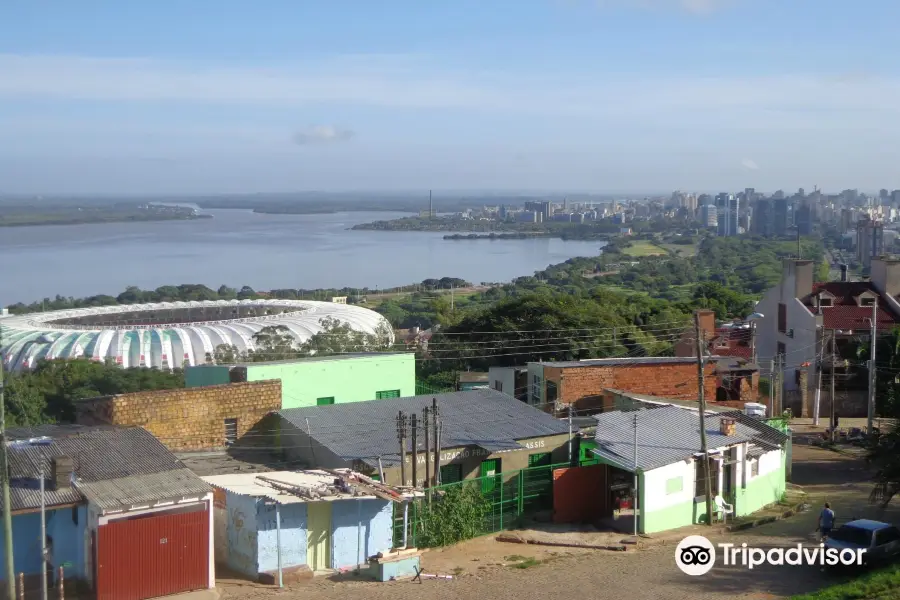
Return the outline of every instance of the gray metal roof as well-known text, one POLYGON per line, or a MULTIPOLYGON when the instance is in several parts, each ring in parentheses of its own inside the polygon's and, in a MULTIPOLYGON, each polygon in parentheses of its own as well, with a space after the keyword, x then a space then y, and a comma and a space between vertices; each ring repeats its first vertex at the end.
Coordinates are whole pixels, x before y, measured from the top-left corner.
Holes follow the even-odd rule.
POLYGON ((734 419, 740 424, 755 432, 753 441, 768 450, 782 447, 788 439, 789 435, 771 426, 766 421, 744 414, 742 411, 735 410, 722 414, 722 416, 734 419))
POLYGON ((161 502, 176 501, 186 498, 201 497, 212 490, 210 486, 187 468, 151 474, 132 476, 90 483, 77 483, 77 488, 104 512, 126 510, 135 507, 153 505, 161 502))
MULTIPOLYGON (((305 433, 308 419, 310 436, 344 460, 366 460, 372 464, 381 455, 383 465, 399 464, 399 445, 397 437, 397 418, 400 410, 409 415, 416 413, 421 418, 423 409, 432 405, 432 399, 437 399, 442 425, 441 448, 454 448, 477 446, 491 450, 516 448, 516 440, 568 433, 568 425, 546 413, 512 397, 494 390, 477 390, 288 409, 281 410, 278 415, 305 433)), ((420 433, 417 446, 424 452, 424 436, 420 433)), ((411 451, 411 439, 407 447, 411 451)))
MULTIPOLYGON (((654 365, 673 364, 696 364, 697 360, 696 357, 629 357, 624 358, 588 359, 577 361, 543 361, 536 363, 546 367, 585 367, 608 366, 654 365)), ((707 357, 707 360, 714 358, 719 357, 707 357)))
POLYGON ((253 362, 224 363, 217 365, 199 365, 190 368, 204 368, 210 366, 227 367, 231 368, 238 367, 248 367, 248 368, 261 366, 286 365, 297 363, 303 363, 329 361, 352 359, 375 359, 403 355, 413 355, 416 353, 410 352, 401 352, 369 352, 347 353, 317 356, 308 356, 282 360, 253 362))
POLYGON ((151 434, 142 428, 131 427, 65 425, 52 425, 9 429, 8 458, 10 471, 12 508, 16 510, 40 507, 39 482, 41 467, 44 473, 47 505, 65 504, 82 501, 82 495, 75 489, 51 490, 52 458, 60 456, 72 457, 75 479, 81 483, 91 483, 134 476, 141 476, 184 469, 184 465, 151 434))
MULTIPOLYGON (((654 408, 665 405, 669 405, 686 408, 696 411, 699 411, 699 405, 697 400, 685 400, 673 399, 645 394, 641 394, 610 388, 604 390, 621 397, 631 399, 637 404, 643 404, 645 408, 654 408)), ((715 406, 715 402, 707 402, 706 413, 730 413, 736 410, 732 407, 715 406)))
MULTIPOLYGON (((701 445, 700 436, 699 413, 672 406, 664 406, 656 409, 623 412, 617 411, 598 415, 595 439, 598 446, 592 451, 600 457, 608 460, 626 470, 634 471, 634 420, 637 419, 638 442, 637 447, 637 465, 639 469, 645 471, 668 465, 691 457, 700 451, 701 445)), ((735 436, 726 436, 720 433, 720 424, 724 414, 714 415, 707 414, 705 421, 708 447, 711 450, 754 440, 755 430, 740 422, 736 423, 735 436)))

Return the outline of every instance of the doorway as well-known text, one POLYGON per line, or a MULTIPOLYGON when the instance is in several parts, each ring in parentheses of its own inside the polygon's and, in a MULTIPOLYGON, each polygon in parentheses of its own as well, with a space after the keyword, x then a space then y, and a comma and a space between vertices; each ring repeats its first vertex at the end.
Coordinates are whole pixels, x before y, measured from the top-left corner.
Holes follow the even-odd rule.
POLYGON ((312 571, 323 571, 329 569, 331 564, 330 556, 332 515, 331 502, 312 502, 307 504, 307 518, 308 522, 307 529, 307 563, 312 571))

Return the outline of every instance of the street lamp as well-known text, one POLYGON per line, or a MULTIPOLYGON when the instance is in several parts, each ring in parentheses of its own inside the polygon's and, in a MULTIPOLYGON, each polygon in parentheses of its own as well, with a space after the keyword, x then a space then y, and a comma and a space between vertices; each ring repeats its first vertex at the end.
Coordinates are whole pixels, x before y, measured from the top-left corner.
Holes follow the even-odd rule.
POLYGON ((751 341, 751 361, 753 364, 757 364, 756 342, 755 344, 756 336, 756 321, 764 318, 764 314, 758 312, 754 312, 745 318, 745 321, 749 323, 750 327, 751 341))

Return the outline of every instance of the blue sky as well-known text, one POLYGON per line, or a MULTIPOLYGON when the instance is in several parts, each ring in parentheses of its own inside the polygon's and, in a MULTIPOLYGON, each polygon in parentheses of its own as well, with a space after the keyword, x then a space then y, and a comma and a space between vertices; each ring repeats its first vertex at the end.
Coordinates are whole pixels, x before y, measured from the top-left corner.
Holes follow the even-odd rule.
POLYGON ((871 0, 855 5, 845 0, 418 0, 262 0, 256 1, 158 0, 151 2, 33 0, 0 4, 0 193, 195 193, 321 190, 506 189, 637 192, 753 188, 900 188, 900 68, 895 47, 900 1, 871 0))

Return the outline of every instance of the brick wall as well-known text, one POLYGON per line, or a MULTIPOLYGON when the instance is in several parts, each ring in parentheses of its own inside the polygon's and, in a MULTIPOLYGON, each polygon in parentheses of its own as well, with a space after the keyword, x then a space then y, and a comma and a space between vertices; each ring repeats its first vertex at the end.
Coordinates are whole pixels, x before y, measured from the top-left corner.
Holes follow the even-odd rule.
POLYGON ((225 447, 225 419, 237 419, 238 438, 242 436, 269 413, 281 409, 281 383, 278 379, 256 382, 240 383, 181 389, 141 392, 94 398, 76 402, 76 423, 88 425, 107 424, 144 427, 172 451, 180 451, 220 449, 225 447))
MULTIPOLYGON (((603 390, 608 388, 672 399, 697 400, 698 376, 696 362, 686 364, 658 364, 570 367, 545 367, 545 377, 547 381, 556 381, 559 386, 559 401, 564 404, 574 404, 577 409, 600 409, 603 405, 603 390)), ((714 363, 705 365, 705 396, 711 401, 716 398, 717 378, 714 372, 716 367, 714 363)))

